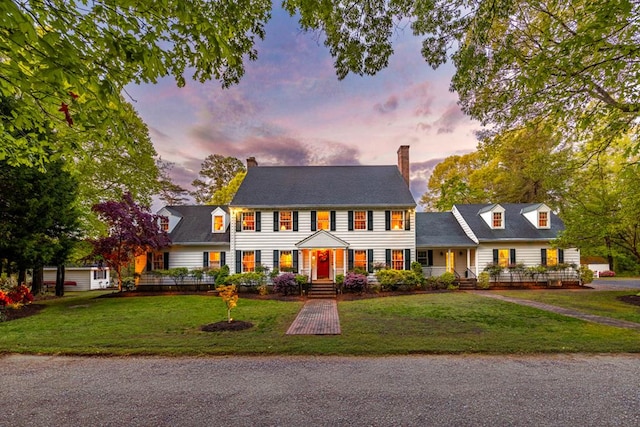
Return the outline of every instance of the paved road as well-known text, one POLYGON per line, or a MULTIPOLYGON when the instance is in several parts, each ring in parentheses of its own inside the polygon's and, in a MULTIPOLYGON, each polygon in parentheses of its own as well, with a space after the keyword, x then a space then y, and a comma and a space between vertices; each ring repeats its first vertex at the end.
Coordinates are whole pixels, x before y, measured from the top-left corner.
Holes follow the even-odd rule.
POLYGON ((320 357, 136 358, 88 358, 44 357, 12 355, 0 358, 0 426, 386 426, 640 426, 640 355, 577 355, 514 357, 492 356, 431 356, 367 358, 320 357))
POLYGON ((636 278, 620 278, 616 279, 604 278, 596 278, 591 284, 587 285, 598 290, 615 290, 632 289, 636 289, 640 291, 640 279, 636 278))

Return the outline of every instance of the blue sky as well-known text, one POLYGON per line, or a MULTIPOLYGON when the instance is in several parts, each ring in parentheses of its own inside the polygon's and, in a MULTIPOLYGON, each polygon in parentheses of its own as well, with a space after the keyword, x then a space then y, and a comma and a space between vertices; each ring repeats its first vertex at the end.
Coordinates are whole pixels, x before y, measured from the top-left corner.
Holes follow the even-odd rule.
POLYGON ((374 76, 349 76, 340 82, 333 68, 333 59, 317 34, 301 32, 295 19, 275 5, 272 17, 266 28, 266 39, 257 43, 258 61, 246 62, 246 72, 240 84, 224 90, 218 81, 203 84, 189 79, 184 88, 178 88, 173 79, 162 79, 157 84, 128 87, 134 106, 148 126, 154 146, 163 160, 175 163, 172 174, 175 181, 186 188, 198 174, 201 162, 211 153, 240 158, 255 157, 260 165, 291 165, 396 164, 396 150, 401 145, 411 145, 411 189, 417 201, 426 189, 426 181, 433 167, 446 156, 473 151, 477 144, 475 133, 481 126, 463 114, 457 104, 457 94, 448 91, 453 68, 449 63, 434 72, 420 55, 421 41, 412 35, 409 28, 398 30, 394 37, 394 53, 387 68, 374 76))

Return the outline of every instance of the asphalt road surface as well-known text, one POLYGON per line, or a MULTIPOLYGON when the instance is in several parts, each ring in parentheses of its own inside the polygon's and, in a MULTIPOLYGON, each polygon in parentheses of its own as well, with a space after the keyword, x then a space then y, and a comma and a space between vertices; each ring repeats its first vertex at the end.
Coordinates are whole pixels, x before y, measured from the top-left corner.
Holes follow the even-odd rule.
POLYGON ((594 288, 598 290, 614 290, 635 289, 640 291, 640 279, 636 278, 596 278, 591 284, 587 285, 594 288))
POLYGON ((640 355, 478 356, 419 356, 374 358, 316 357, 112 358, 48 357, 11 355, 0 357, 0 426, 423 426, 640 426, 640 355))

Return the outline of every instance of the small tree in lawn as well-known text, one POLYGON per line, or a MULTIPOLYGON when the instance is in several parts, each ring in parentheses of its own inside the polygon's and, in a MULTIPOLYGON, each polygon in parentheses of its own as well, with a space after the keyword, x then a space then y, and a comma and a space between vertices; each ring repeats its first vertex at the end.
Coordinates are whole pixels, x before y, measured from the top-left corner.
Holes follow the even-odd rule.
POLYGON ((146 209, 136 204, 130 193, 123 194, 122 201, 108 201, 94 205, 92 209, 108 226, 108 235, 91 241, 93 245, 93 255, 102 257, 107 265, 115 272, 118 282, 118 289, 122 291, 122 270, 132 263, 135 257, 170 245, 170 240, 166 232, 162 231, 159 226, 159 216, 152 214, 146 209))
POLYGON ((221 298, 225 302, 227 309, 227 320, 230 324, 232 320, 231 315, 231 310, 237 306, 238 297, 236 285, 225 285, 223 286, 218 286, 217 289, 221 298))

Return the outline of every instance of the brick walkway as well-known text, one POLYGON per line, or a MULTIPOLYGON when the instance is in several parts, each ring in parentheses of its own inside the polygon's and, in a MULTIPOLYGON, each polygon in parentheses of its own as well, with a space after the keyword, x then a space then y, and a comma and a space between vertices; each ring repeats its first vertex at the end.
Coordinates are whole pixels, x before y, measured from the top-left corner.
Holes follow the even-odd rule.
POLYGON ((496 299, 521 305, 532 307, 543 310, 595 323, 622 328, 638 330, 640 331, 640 323, 639 323, 590 314, 571 309, 556 306, 535 301, 509 297, 501 295, 484 292, 472 292, 478 295, 496 299))
POLYGON ((337 302, 334 300, 311 300, 306 302, 294 321, 286 332, 287 335, 334 335, 341 334, 341 330, 337 308, 337 302))

